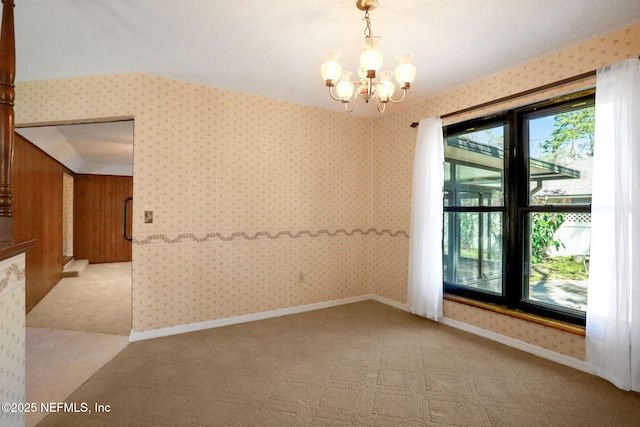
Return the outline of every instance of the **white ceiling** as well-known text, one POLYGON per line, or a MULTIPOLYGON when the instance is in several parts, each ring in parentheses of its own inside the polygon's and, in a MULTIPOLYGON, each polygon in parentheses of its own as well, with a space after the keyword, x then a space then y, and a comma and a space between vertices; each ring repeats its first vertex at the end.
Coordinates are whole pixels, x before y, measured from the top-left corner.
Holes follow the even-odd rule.
POLYGON ((116 175, 133 176, 133 120, 116 122, 23 128, 17 129, 18 133, 60 162, 75 173, 83 174, 116 175))
MULTIPOLYGON (((142 72, 342 112, 342 105, 329 99, 319 71, 325 49, 337 49, 343 52, 343 68, 356 72, 363 37, 363 12, 357 9, 354 0, 118 0, 100 1, 66 0, 17 0, 15 6, 17 50, 16 80, 20 81, 126 72, 142 72)), ((404 103, 412 103, 633 24, 640 21, 640 0, 379 0, 379 6, 370 12, 373 34, 381 37, 380 49, 385 57, 385 69, 394 69, 396 53, 411 51, 416 57, 417 76, 404 103)), ((354 114, 376 116, 375 107, 359 105, 354 114)))

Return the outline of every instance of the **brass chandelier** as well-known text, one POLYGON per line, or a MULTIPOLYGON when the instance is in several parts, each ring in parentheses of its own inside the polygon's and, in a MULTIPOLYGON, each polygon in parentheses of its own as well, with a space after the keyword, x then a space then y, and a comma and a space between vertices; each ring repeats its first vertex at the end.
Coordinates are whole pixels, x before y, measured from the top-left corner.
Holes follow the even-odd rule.
POLYGON ((400 103, 405 99, 407 91, 415 77, 416 69, 411 63, 414 57, 412 53, 402 53, 396 56, 399 63, 394 72, 388 71, 380 71, 380 81, 376 80, 377 74, 383 65, 383 56, 378 50, 379 37, 372 34, 369 11, 374 9, 378 4, 378 0, 356 0, 356 6, 365 13, 363 20, 367 23, 364 32, 364 49, 360 57, 360 67, 357 73, 361 80, 351 81, 352 72, 343 71, 339 61, 343 55, 338 50, 328 50, 324 53, 325 61, 321 67, 322 76, 329 90, 329 94, 332 99, 343 103, 345 110, 350 113, 355 109, 358 95, 367 103, 375 98, 377 110, 383 114, 387 103, 400 103), (402 92, 402 98, 395 100, 391 98, 397 88, 391 80, 394 74, 402 92))

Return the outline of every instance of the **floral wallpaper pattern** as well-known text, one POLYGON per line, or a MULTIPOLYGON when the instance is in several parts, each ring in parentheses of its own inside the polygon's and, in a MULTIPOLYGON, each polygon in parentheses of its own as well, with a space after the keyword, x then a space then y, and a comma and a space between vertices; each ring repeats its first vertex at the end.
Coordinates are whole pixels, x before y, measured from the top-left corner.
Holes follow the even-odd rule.
POLYGON ((63 173, 63 224, 62 228, 63 232, 63 256, 73 256, 73 200, 74 177, 66 173, 63 173))
MULTIPOLYGON (((25 395, 25 264, 25 253, 0 261, 0 326, 0 382, 0 401, 4 403, 23 403, 25 395)), ((20 412, 0 411, 0 425, 20 425, 24 419, 24 414, 20 412)))

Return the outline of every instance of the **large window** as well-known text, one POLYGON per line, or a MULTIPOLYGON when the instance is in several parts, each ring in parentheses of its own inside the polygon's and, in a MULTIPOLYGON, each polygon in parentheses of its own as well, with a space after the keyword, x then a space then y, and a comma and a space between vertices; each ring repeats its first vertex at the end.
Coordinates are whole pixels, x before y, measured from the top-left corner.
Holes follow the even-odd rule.
POLYGON ((495 116, 445 127, 445 174, 443 255, 445 288, 447 292, 579 324, 584 324, 588 281, 590 233, 591 170, 593 153, 594 96, 592 91, 511 111, 495 116))

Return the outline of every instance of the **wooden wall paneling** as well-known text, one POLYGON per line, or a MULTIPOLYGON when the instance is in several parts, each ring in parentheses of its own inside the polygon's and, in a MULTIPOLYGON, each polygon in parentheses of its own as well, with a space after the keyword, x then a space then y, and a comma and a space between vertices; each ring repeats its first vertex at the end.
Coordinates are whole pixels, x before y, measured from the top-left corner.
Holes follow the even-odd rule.
POLYGON ((15 139, 12 179, 14 188, 14 232, 16 241, 36 240, 35 244, 26 254, 26 309, 27 313, 61 280, 62 268, 62 175, 66 168, 17 133, 15 139))
MULTIPOLYGON (((92 205, 93 202, 92 191, 102 192, 100 189, 90 183, 91 177, 86 175, 76 175, 74 181, 74 256, 78 259, 86 259, 92 262, 91 258, 93 257, 92 242, 101 240, 100 232, 100 228, 92 229, 93 224, 101 221, 99 217, 90 222, 87 218, 94 218, 101 213, 102 210, 99 205, 92 205)), ((96 202, 100 203, 99 198, 96 202)))
POLYGON ((89 215, 93 217, 101 212, 100 206, 93 206, 90 204, 92 187, 89 183, 90 177, 86 176, 76 175, 74 182, 74 255, 81 259, 88 259, 91 263, 92 251, 91 247, 93 240, 100 240, 101 236, 99 235, 100 229, 93 230, 92 225, 95 222, 99 222, 99 219, 91 222, 86 219, 89 215))
MULTIPOLYGON (((112 235, 114 242, 113 247, 117 254, 122 254, 124 261, 131 262, 132 258, 132 242, 123 238, 122 233, 122 210, 124 200, 130 197, 133 197, 133 177, 119 177, 117 190, 114 194, 115 198, 113 206, 114 211, 113 215, 119 219, 115 223, 115 229, 112 235)), ((131 218, 132 203, 130 203, 128 207, 128 236, 131 236, 131 232, 132 216, 131 218)))
POLYGON ((74 183, 74 258, 79 259, 87 259, 90 263, 131 262, 131 243, 122 237, 122 206, 125 199, 132 196, 133 186, 133 178, 120 176, 76 175, 74 183))

